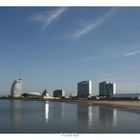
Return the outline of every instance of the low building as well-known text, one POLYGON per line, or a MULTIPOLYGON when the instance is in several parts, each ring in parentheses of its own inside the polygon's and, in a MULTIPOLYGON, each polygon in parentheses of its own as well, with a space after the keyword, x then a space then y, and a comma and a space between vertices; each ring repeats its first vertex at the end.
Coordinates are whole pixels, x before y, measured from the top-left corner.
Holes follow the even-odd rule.
POLYGON ((41 94, 38 92, 27 92, 25 93, 24 93, 20 96, 25 97, 41 97, 41 94))
POLYGON ((53 97, 64 97, 65 96, 65 92, 64 89, 57 89, 59 90, 54 90, 53 93, 53 97))
POLYGON ((113 95, 113 98, 116 99, 140 99, 140 93, 121 93, 113 95))
POLYGON ((49 95, 47 95, 42 97, 45 99, 53 99, 55 98, 49 95))

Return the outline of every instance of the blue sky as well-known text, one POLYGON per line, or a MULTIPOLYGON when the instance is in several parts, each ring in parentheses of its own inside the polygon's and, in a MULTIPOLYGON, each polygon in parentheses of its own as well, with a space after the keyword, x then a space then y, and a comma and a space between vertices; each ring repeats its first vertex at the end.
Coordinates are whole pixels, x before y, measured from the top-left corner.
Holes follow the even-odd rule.
POLYGON ((127 92, 125 93, 140 91, 140 61, 140 8, 128 7, 127 8, 121 7, 46 7, 30 7, 26 8, 20 7, 0 7, 0 63, 1 67, 0 78, 0 93, 2 94, 9 93, 12 82, 18 77, 18 73, 21 73, 21 77, 23 80, 23 91, 35 91, 42 92, 45 87, 50 91, 60 88, 64 88, 68 96, 71 92, 75 96, 77 87, 77 82, 84 80, 93 80, 93 94, 98 94, 98 83, 104 80, 108 80, 117 83, 117 91, 120 93, 127 92))

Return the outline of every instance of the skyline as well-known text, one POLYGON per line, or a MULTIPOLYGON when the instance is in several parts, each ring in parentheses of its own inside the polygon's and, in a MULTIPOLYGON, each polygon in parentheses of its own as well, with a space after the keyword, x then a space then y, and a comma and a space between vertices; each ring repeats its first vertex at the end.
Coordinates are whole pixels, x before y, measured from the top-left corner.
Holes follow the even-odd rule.
POLYGON ((42 92, 47 85, 47 90, 52 90, 62 88, 69 94, 71 92, 77 94, 76 89, 77 82, 84 80, 93 80, 93 95, 96 91, 98 95, 98 83, 105 80, 111 81, 117 83, 117 92, 124 92, 129 93, 136 92, 140 88, 139 70, 140 66, 138 61, 140 57, 140 38, 139 40, 140 33, 139 29, 140 21, 140 8, 109 7, 73 7, 75 8, 67 7, 36 7, 32 8, 30 7, 26 8, 18 7, 0 7, 0 17, 1 21, 0 26, 0 36, 1 40, 0 44, 1 48, 0 54, 1 68, 0 92, 3 94, 10 92, 10 88, 13 80, 17 79, 17 75, 20 71, 23 82, 23 91, 35 91, 42 92))

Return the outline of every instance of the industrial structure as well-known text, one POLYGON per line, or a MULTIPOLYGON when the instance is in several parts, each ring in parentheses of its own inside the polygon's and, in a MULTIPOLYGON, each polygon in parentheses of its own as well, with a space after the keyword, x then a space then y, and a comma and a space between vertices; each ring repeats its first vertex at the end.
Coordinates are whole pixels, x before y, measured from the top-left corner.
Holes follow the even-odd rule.
POLYGON ((82 81, 78 83, 77 86, 77 96, 80 98, 87 98, 92 95, 92 81, 82 81))
POLYGON ((11 88, 11 96, 14 97, 20 97, 22 94, 22 79, 17 79, 19 80, 15 80, 12 85, 11 88))

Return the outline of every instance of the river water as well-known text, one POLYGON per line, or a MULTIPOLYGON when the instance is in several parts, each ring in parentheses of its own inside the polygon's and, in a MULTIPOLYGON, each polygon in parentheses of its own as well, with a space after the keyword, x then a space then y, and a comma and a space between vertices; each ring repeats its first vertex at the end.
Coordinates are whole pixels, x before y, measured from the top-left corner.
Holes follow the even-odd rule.
POLYGON ((61 102, 54 102, 36 101, 8 100, 0 100, 0 133, 140 133, 140 110, 124 108, 116 108, 104 106, 90 106, 79 104, 73 104, 61 102))

